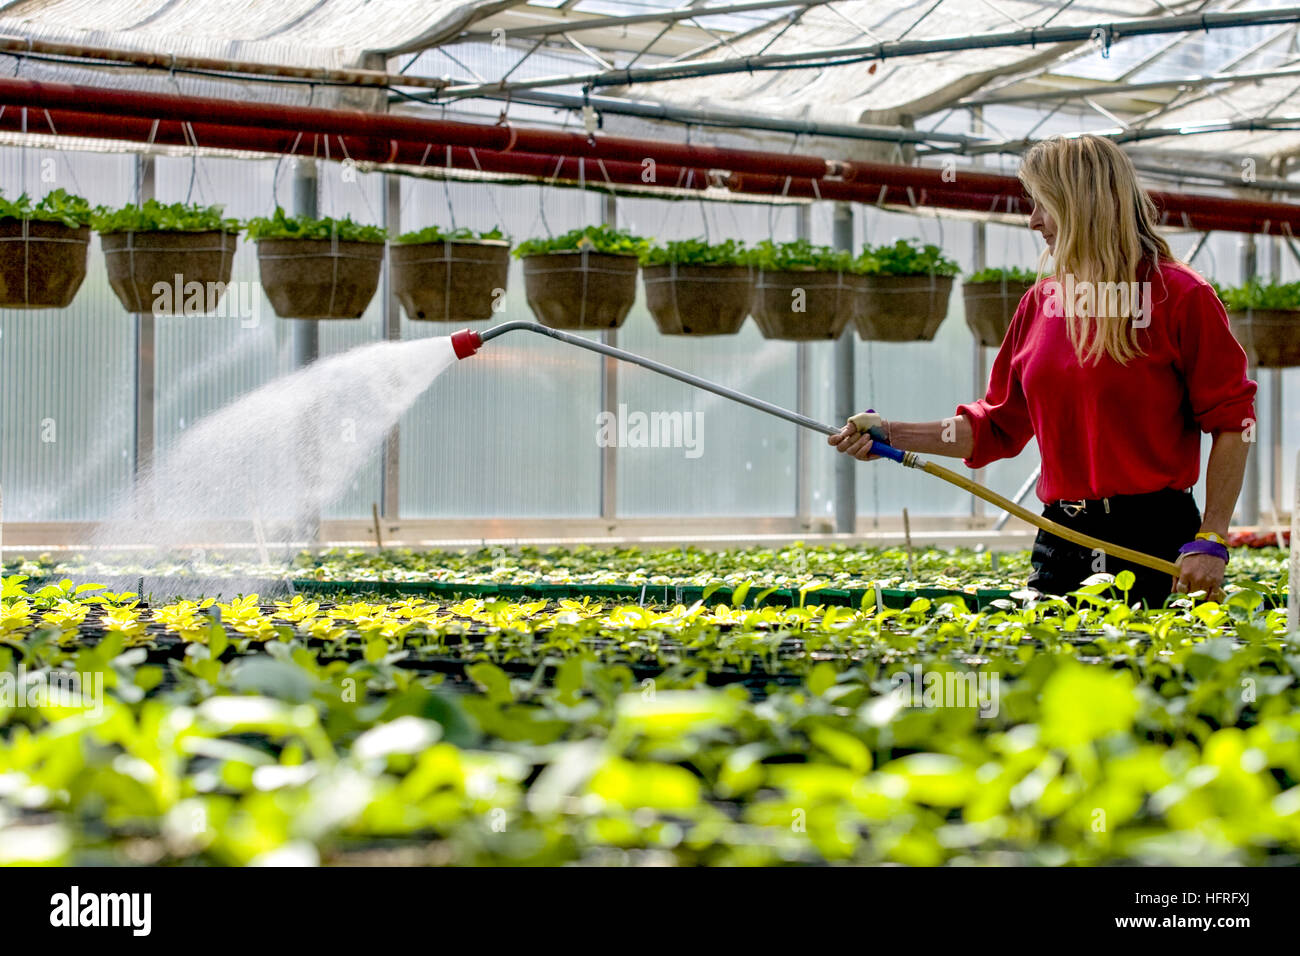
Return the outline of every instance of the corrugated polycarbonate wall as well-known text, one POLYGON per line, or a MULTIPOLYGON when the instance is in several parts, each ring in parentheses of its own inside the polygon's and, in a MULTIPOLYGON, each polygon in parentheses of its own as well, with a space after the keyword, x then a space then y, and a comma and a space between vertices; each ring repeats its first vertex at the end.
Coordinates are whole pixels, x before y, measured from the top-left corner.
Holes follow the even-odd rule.
MULTIPOLYGON (((414 404, 401 422, 400 515, 409 518, 500 518, 505 535, 512 517, 597 517, 601 506, 601 359, 539 336, 517 333, 492 342, 479 355, 448 370, 414 404)), ((62 311, 0 311, 0 473, 7 521, 58 521, 102 519, 115 496, 129 487, 133 467, 135 325, 108 287, 98 240, 91 240, 88 277, 72 306, 62 311)), ((699 428, 675 447, 618 447, 616 498, 619 516, 793 516, 798 500, 795 427, 639 369, 619 367, 615 413, 680 414, 699 428)), ((250 315, 157 318, 155 438, 160 454, 204 416, 293 368, 293 321, 278 319, 260 295, 250 315)), ((855 343, 856 403, 909 421, 947 417, 959 403, 980 396, 958 285, 934 343, 855 343)), ((600 192, 403 180, 399 183, 402 230, 438 223, 485 229, 499 224, 517 240, 600 222, 606 197, 600 192)), ((798 345, 764 340, 751 320, 735 337, 663 337, 652 324, 639 283, 637 304, 617 337, 620 345, 791 408, 798 404, 798 345)), ((292 204, 293 164, 256 160, 159 158, 155 169, 158 199, 225 204, 228 214, 243 218, 292 204)), ((796 236, 795 208, 624 199, 617 204, 619 225, 661 239, 695 237, 787 240, 796 236)), ((8 196, 63 186, 98 203, 118 205, 132 198, 135 160, 133 156, 0 149, 0 186, 8 196)), ((895 518, 905 505, 913 515, 968 516, 971 497, 932 478, 878 463, 857 466, 858 513, 895 518)), ((855 207, 856 243, 911 237, 937 242, 968 271, 973 263, 973 225, 855 207)), ((381 222, 385 192, 382 176, 320 164, 319 213, 381 222)), ((360 321, 320 322, 320 355, 332 355, 383 337, 383 286, 360 321)), ((834 422, 832 343, 809 343, 805 348, 807 414, 834 422)), ((811 518, 834 518, 834 455, 817 435, 810 436, 806 495, 811 518)), ((987 264, 1035 266, 1040 242, 1025 229, 988 225, 987 264)), ((380 498, 383 469, 376 453, 325 517, 364 518, 380 498)), ((1205 274, 1230 284, 1240 278, 1239 236, 1215 235, 1193 264, 1205 274)), ((987 468, 986 482, 1005 495, 1014 492, 1036 462, 1033 443, 1020 458, 987 468)), ((513 261, 504 311, 488 323, 532 317, 525 300, 521 265, 513 261)), ((232 278, 259 291, 255 248, 241 240, 232 278)), ((401 317, 402 338, 447 335, 458 326, 401 317)), ((812 210, 812 240, 830 243, 832 208, 825 203, 812 210)), ((1261 430, 1262 506, 1267 510, 1271 455, 1267 422, 1261 430)), ((1300 439, 1300 405, 1284 409, 1287 447, 1300 439)), ((1273 373, 1261 373, 1260 419, 1267 417, 1273 373)), ((1179 236, 1174 251, 1188 252, 1195 237, 1179 236)), ((1300 371, 1282 376, 1290 388, 1300 385, 1300 371)), ((1297 272, 1288 258, 1283 278, 1297 272)))
MULTIPOLYGON (((108 285, 98 241, 92 236, 88 258, 88 274, 73 304, 63 310, 0 310, 0 423, 3 452, 0 469, 5 521, 84 520, 101 516, 109 497, 129 487, 133 464, 134 432, 134 321, 121 307, 108 285)), ((0 148, 0 188, 8 198, 25 192, 38 197, 57 187, 115 205, 129 201, 133 184, 134 158, 122 155, 74 154, 45 150, 0 148)))

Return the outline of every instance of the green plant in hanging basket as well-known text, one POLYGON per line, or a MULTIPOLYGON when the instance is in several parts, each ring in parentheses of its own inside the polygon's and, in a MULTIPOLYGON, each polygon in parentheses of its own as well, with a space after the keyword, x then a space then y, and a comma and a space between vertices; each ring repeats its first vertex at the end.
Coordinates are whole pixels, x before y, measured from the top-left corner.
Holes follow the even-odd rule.
POLYGON ((89 225, 93 213, 86 198, 68 193, 60 187, 45 195, 39 202, 33 203, 25 192, 14 200, 7 200, 0 194, 0 219, 9 218, 23 220, 60 223, 70 228, 77 228, 89 225))
POLYGON ((1249 310, 1300 310, 1300 282, 1280 284, 1275 282, 1264 284, 1257 281, 1253 281, 1241 286, 1231 287, 1221 287, 1212 282, 1216 292, 1228 310, 1242 312, 1249 310))
POLYGON ((182 290, 196 283, 211 291, 206 300, 209 311, 215 309, 228 284, 241 225, 237 219, 224 217, 222 206, 178 203, 164 204, 152 198, 141 204, 128 204, 115 210, 100 205, 92 212, 91 226, 100 234, 110 285, 129 313, 178 314, 182 311, 182 295, 159 296, 160 288, 182 290))
POLYGON ((707 335, 734 334, 740 329, 752 309, 754 290, 751 262, 752 254, 741 241, 733 240, 712 244, 702 239, 687 239, 649 247, 642 256, 647 307, 662 333, 674 335, 707 335))
POLYGON ((385 243, 389 237, 384 227, 357 223, 347 215, 341 219, 326 217, 290 216, 278 205, 273 216, 251 218, 247 223, 248 237, 254 241, 265 239, 337 240, 344 242, 358 242, 385 243))
POLYGON ((519 258, 562 252, 580 251, 587 248, 592 252, 611 255, 641 256, 649 244, 647 240, 625 231, 602 225, 575 229, 556 237, 529 239, 519 244, 514 251, 514 255, 519 258))
POLYGON ((382 227, 357 223, 349 216, 339 219, 328 217, 290 216, 279 206, 272 217, 256 217, 247 222, 249 238, 257 242, 260 282, 278 317, 316 320, 360 318, 376 292, 386 250, 387 230, 382 227))
POLYGON ((56 188, 34 204, 25 192, 14 200, 0 199, 0 247, 5 253, 0 259, 0 308, 21 308, 28 309, 61 308, 70 304, 85 277, 91 209, 84 198, 56 188))
POLYGON ((509 243, 500 227, 478 232, 465 227, 452 229, 432 225, 400 235, 389 251, 391 288, 411 320, 460 323, 490 319, 505 306, 504 297, 510 270, 509 243))
POLYGON ((215 231, 237 234, 241 227, 238 219, 223 217, 222 205, 206 206, 180 203, 164 204, 151 198, 142 204, 131 204, 115 209, 98 205, 91 213, 90 224, 96 232, 103 234, 157 232, 204 232, 215 231))
POLYGON ((856 303, 854 318, 861 338, 872 341, 904 342, 932 340, 945 317, 954 277, 961 270, 957 262, 944 256, 937 244, 919 244, 919 240, 901 240, 876 246, 867 245, 853 262, 852 271, 860 277, 861 293, 856 303))
POLYGON ((646 239, 604 225, 572 230, 558 237, 530 239, 520 244, 514 251, 515 256, 523 259, 526 298, 530 308, 541 323, 553 328, 580 330, 617 328, 625 320, 635 301, 639 259, 649 245, 646 239))
POLYGON ((965 282, 969 284, 974 284, 1004 281, 1009 284, 1032 284, 1036 282, 1039 276, 1035 270, 1014 266, 1012 267, 995 267, 978 270, 966 277, 965 282))
POLYGON ((1280 284, 1274 281, 1266 284, 1254 280, 1240 286, 1223 288, 1212 282, 1212 286, 1228 311, 1233 331, 1250 358, 1251 363, 1260 367, 1283 368, 1300 366, 1300 282, 1280 284))
POLYGON ((1022 298, 1038 279, 1038 274, 1033 270, 1016 266, 979 269, 967 277, 962 289, 965 306, 966 323, 983 347, 998 347, 1004 339, 1022 298))
POLYGON ((498 226, 486 231, 475 231, 463 226, 448 230, 436 225, 430 225, 419 230, 403 233, 396 239, 399 244, 417 244, 451 242, 493 242, 506 241, 506 236, 498 226))
POLYGON ((826 246, 818 246, 805 239, 777 244, 768 239, 758 243, 749 253, 749 262, 760 270, 770 272, 799 271, 848 272, 853 263, 851 253, 826 246))
POLYGON ((867 245, 853 263, 855 272, 866 275, 914 276, 921 275, 956 276, 961 268, 956 261, 944 256, 939 246, 932 244, 919 245, 919 240, 900 239, 893 243, 874 246, 867 245))
POLYGON ((641 265, 648 267, 672 265, 685 266, 748 266, 754 258, 753 250, 746 248, 743 241, 732 240, 711 244, 701 239, 687 239, 648 246, 641 256, 641 265))

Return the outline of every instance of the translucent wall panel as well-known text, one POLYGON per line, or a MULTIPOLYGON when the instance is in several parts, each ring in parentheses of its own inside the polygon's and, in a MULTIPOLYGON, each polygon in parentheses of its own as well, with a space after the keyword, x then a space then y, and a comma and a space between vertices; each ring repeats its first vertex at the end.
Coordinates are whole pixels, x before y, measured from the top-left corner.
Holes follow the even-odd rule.
MULTIPOLYGON (((0 484, 3 488, 5 521, 84 520, 100 517, 113 497, 129 485, 133 464, 134 432, 133 388, 134 322, 109 289, 98 241, 92 237, 88 257, 88 275, 71 306, 61 310, 0 310, 0 484)), ((93 203, 119 204, 128 200, 132 186, 132 157, 0 147, 0 187, 9 198, 25 191, 36 198, 57 187, 86 196, 93 203)))
MULTIPOLYGON (((594 440, 594 417, 600 402, 600 360, 592 354, 528 333, 512 333, 490 343, 479 355, 446 371, 401 421, 401 514, 406 517, 554 517, 591 516, 599 513, 600 451, 594 440)), ((401 216, 404 232, 431 224, 467 226, 482 230, 500 224, 516 241, 600 222, 602 197, 569 190, 543 190, 532 186, 507 188, 406 180, 402 185, 401 216)), ((503 312, 491 320, 470 325, 478 330, 511 319, 533 320, 525 299, 521 264, 513 261, 503 312)), ((460 327, 439 322, 411 321, 402 316, 403 338, 449 334, 460 327)))
MULTIPOLYGON (((625 515, 790 516, 796 503, 796 427, 728 400, 633 366, 619 371, 618 415, 631 426, 633 415, 682 415, 683 430, 668 443, 678 447, 620 447, 618 451, 618 511, 625 515)), ((647 309, 642 284, 636 306, 618 335, 620 346, 788 408, 796 408, 796 344, 765 340, 751 318, 736 336, 666 336, 659 333, 647 309)), ((758 239, 774 235, 779 240, 794 238, 793 209, 769 224, 769 209, 741 204, 717 204, 704 211, 699 203, 632 200, 619 203, 620 224, 637 233, 664 241, 693 237, 758 239)), ((594 415, 586 418, 595 438, 594 415)))
MULTIPOLYGON (((278 318, 260 287, 256 244, 241 236, 233 266, 229 296, 240 295, 238 309, 233 299, 224 303, 224 314, 197 316, 160 316, 156 321, 157 377, 156 442, 161 455, 183 432, 204 417, 293 368, 293 337, 297 321, 278 318)), ((188 201, 224 205, 226 215, 242 219, 273 214, 277 203, 293 212, 294 161, 161 158, 156 165, 156 196, 162 202, 188 201)), ((319 163, 318 213, 337 218, 350 215, 358 222, 380 224, 382 209, 382 177, 335 163, 319 163)), ((342 352, 382 336, 382 284, 361 320, 319 321, 319 350, 322 357, 342 352)), ((323 514, 326 518, 367 517, 381 490, 381 456, 377 452, 357 475, 350 491, 323 514)), ((338 423, 338 441, 355 440, 357 421, 338 423)), ((358 408, 357 417, 362 420, 367 411, 358 408)))
MULTIPOLYGON (((599 514, 601 480, 597 417, 601 409, 601 359, 541 337, 514 332, 444 373, 402 420, 400 513, 406 517, 579 517, 599 514)), ((58 312, 0 312, 0 474, 9 521, 90 520, 105 517, 111 500, 129 486, 133 467, 135 326, 108 286, 99 241, 91 240, 88 277, 72 307, 58 312)), ((619 368, 617 400, 628 412, 701 414, 697 448, 619 448, 617 512, 626 516, 789 516, 799 503, 795 427, 639 369, 619 368)), ((155 440, 163 453, 201 418, 293 368, 293 322, 276 318, 259 287, 251 315, 157 318, 155 440)), ((620 345, 830 422, 835 422, 833 344, 766 342, 751 321, 737 337, 663 337, 655 330, 639 284, 637 305, 618 335, 620 345), (807 378, 799 395, 800 354, 807 378)), ((856 405, 908 420, 942 418, 985 391, 977 376, 958 283, 936 342, 893 345, 855 341, 856 405)), ((402 179, 400 205, 404 231, 433 223, 486 228, 500 224, 517 240, 601 221, 604 195, 530 186, 488 186, 402 179)), ((158 158, 155 188, 160 199, 223 203, 230 215, 244 218, 293 204, 293 163, 235 159, 158 158)), ((792 239, 797 211, 733 204, 624 200, 618 202, 620 225, 663 240, 693 236, 792 239)), ((97 203, 120 205, 132 197, 134 156, 8 149, 0 151, 0 183, 7 196, 65 186, 97 203)), ((883 463, 857 465, 857 507, 862 518, 896 517, 905 505, 915 514, 969 515, 972 498, 939 481, 883 463)), ((973 224, 855 206, 856 246, 910 236, 937 242, 968 271, 973 267, 973 224)), ((1283 381, 1285 488, 1295 488, 1294 451, 1300 444, 1300 371, 1259 373, 1261 508, 1269 521, 1273 465, 1271 413, 1274 382, 1283 381)), ((324 162, 320 165, 320 213, 380 223, 384 204, 382 177, 324 162)), ((836 456, 818 435, 807 434, 805 501, 812 519, 833 519, 836 456)), ((320 323, 320 353, 329 356, 381 338, 385 289, 382 285, 362 320, 320 323)), ((1042 241, 1024 227, 987 225, 988 264, 1035 266, 1042 241)), ((1240 280, 1241 236, 1213 235, 1192 264, 1202 274, 1230 284, 1240 280)), ((375 454, 326 517, 366 518, 381 492, 381 462, 375 454)), ((1033 442, 1019 458, 986 468, 985 481, 1003 494, 1013 494, 1037 461, 1033 442)), ((525 302, 521 265, 513 262, 504 311, 490 322, 533 318, 525 302)), ((255 246, 241 240, 232 279, 258 284, 255 246)), ((457 327, 401 318, 403 338, 447 335, 457 327)), ((825 203, 813 209, 813 240, 830 243, 833 208, 825 203)), ((1197 236, 1170 233, 1176 255, 1190 253, 1197 236)), ((1282 280, 1300 278, 1300 265, 1284 250, 1282 280)), ((1259 239, 1259 274, 1269 274, 1269 240, 1259 239)))

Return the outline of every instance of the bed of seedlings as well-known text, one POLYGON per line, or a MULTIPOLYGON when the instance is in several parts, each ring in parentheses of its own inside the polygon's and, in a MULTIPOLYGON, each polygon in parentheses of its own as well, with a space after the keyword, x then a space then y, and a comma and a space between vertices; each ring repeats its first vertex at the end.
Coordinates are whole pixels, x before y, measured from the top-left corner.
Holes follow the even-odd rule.
POLYGON ((1280 551, 1233 552, 1233 582, 1223 603, 1181 598, 1152 611, 1126 604, 1127 575, 1091 583, 1067 598, 1036 598, 1022 589, 1027 558, 936 551, 907 555, 889 551, 801 548, 782 551, 339 553, 300 558, 294 596, 177 600, 73 583, 89 562, 26 561, 6 568, 0 617, 0 861, 69 863, 509 863, 754 864, 812 863, 999 864, 1220 863, 1293 864, 1300 861, 1300 635, 1285 633, 1285 564, 1280 551), (687 603, 568 596, 506 601, 495 596, 383 595, 376 582, 456 579, 468 587, 501 576, 687 582, 711 593, 687 603), (952 593, 886 605, 882 582, 933 586, 942 568, 952 593), (304 583, 315 576, 348 588, 313 594, 304 583), (1010 596, 977 603, 978 586, 1003 587, 1010 596), (824 603, 825 590, 850 593, 853 603, 824 603))

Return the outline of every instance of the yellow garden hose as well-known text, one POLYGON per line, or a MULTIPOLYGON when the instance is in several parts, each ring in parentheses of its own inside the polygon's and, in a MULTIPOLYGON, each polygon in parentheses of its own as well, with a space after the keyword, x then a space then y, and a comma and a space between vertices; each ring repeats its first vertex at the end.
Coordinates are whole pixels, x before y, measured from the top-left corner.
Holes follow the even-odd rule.
MULTIPOLYGON (((940 465, 925 461, 914 452, 903 452, 882 442, 873 440, 871 452, 891 459, 905 466, 922 470, 962 489, 1009 512, 1044 531, 1076 544, 1101 551, 1112 557, 1168 574, 1175 578, 1179 576, 1179 569, 1174 563, 1125 547, 1106 542, 1060 524, 1031 511, 968 478, 940 465)), ((853 417, 848 421, 861 432, 867 432, 864 413, 853 417)))

